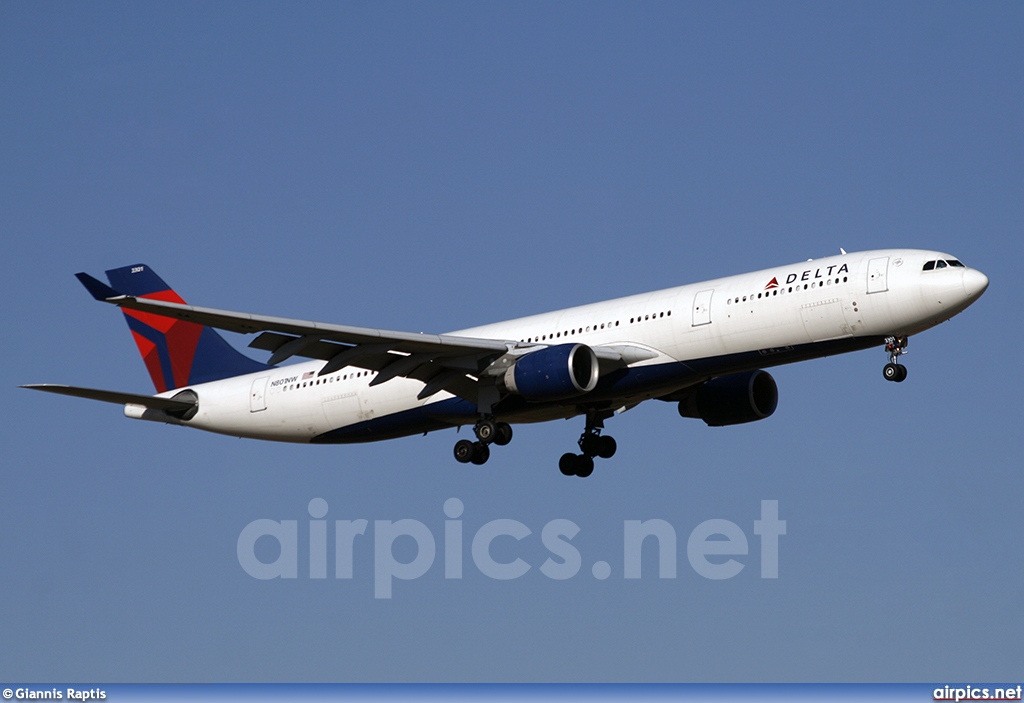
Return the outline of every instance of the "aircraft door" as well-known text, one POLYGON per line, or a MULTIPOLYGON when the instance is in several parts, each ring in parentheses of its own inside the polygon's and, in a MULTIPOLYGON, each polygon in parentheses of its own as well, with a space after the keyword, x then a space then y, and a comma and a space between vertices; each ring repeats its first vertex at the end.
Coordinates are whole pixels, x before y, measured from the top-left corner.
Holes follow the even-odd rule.
POLYGON ((711 302, 714 290, 708 289, 697 293, 694 299, 693 308, 693 317, 692 326, 697 326, 706 325, 711 323, 711 302))
POLYGON ((852 336, 851 328, 847 321, 841 300, 834 299, 820 302, 806 304, 801 307, 801 315, 805 331, 810 341, 815 342, 852 336))
POLYGON ((322 408, 330 429, 334 429, 353 424, 366 419, 361 406, 360 397, 354 390, 349 392, 324 398, 322 402, 322 408))
POLYGON ((867 294, 883 292, 888 291, 887 282, 887 270, 889 262, 889 257, 878 257, 870 260, 868 266, 868 275, 867 294))
POLYGON ((269 375, 254 379, 252 383, 250 397, 250 411, 253 413, 265 410, 267 406, 266 403, 266 391, 269 379, 269 375))

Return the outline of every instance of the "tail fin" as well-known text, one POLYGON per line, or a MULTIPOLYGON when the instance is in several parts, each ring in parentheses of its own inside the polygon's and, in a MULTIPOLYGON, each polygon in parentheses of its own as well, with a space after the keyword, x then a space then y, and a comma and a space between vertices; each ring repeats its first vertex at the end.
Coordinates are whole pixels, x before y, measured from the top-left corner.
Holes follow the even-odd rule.
MULTIPOLYGON (((218 380, 268 369, 267 365, 250 358, 235 349, 214 329, 195 323, 128 309, 123 309, 125 318, 158 393, 188 385, 218 380)), ((118 294, 141 298, 147 298, 184 304, 184 300, 146 265, 138 264, 106 271, 111 287, 118 294)), ((86 279, 96 284, 95 279, 80 275, 80 279, 92 293, 96 294, 86 279)))

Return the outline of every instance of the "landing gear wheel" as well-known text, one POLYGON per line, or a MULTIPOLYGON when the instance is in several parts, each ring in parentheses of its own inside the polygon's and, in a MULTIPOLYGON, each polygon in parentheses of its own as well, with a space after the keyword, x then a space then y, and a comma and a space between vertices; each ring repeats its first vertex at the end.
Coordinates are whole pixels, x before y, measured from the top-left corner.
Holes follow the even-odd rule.
POLYGON ((888 363, 883 370, 883 374, 886 380, 899 383, 907 379, 908 371, 906 367, 902 365, 893 363, 888 363))
POLYGON ((899 357, 907 353, 908 338, 904 336, 891 336, 886 338, 885 343, 885 350, 889 356, 889 363, 884 366, 883 375, 886 380, 899 383, 905 380, 907 376, 907 371, 906 367, 898 363, 899 357))
POLYGON ((615 440, 610 436, 593 433, 586 433, 579 439, 579 445, 583 455, 591 457, 598 457, 606 459, 611 458, 615 454, 617 447, 615 440))
POLYGON ((584 436, 580 439, 579 444, 582 453, 587 456, 597 456, 599 453, 599 449, 601 437, 596 434, 584 434, 584 436))
POLYGON ((473 453, 470 461, 476 465, 483 465, 489 459, 490 451, 488 446, 482 442, 472 443, 473 449, 473 453))
POLYGON ((587 411, 585 428, 577 443, 582 454, 564 454, 559 461, 559 468, 564 475, 586 477, 590 476, 594 470, 594 458, 598 457, 606 459, 611 458, 616 452, 617 446, 615 441, 612 437, 601 434, 604 421, 613 415, 613 411, 592 409, 587 411))
POLYGON ((597 450, 596 454, 601 458, 606 459, 613 457, 616 452, 617 446, 616 441, 610 436, 600 436, 597 445, 597 450))
POLYGON ((508 423, 500 422, 496 426, 496 432, 493 441, 497 446, 505 446, 511 441, 513 434, 512 428, 508 423))
POLYGON ((589 477, 594 472, 594 462, 592 457, 578 454, 567 453, 562 455, 559 461, 559 469, 563 475, 568 476, 589 477))
POLYGON ((483 443, 487 444, 494 440, 497 429, 497 424, 491 420, 482 420, 475 426, 474 431, 478 440, 483 443))
POLYGON ((576 475, 582 478, 590 477, 594 470, 594 462, 592 457, 584 455, 575 457, 576 469, 576 475))
POLYGON ((464 439, 456 442, 454 449, 454 456, 459 463, 468 463, 472 460, 474 453, 474 443, 468 440, 464 439))

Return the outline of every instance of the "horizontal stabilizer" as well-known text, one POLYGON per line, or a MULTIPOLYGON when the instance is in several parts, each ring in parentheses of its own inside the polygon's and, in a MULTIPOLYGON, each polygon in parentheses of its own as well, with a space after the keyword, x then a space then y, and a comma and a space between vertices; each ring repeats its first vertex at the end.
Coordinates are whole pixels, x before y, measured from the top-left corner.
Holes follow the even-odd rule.
POLYGON ((196 407, 196 402, 137 394, 125 393, 55 384, 28 384, 20 386, 24 388, 118 404, 129 404, 167 411, 183 412, 196 407))
POLYGON ((123 295, 112 288, 86 273, 81 272, 75 274, 78 279, 93 297, 97 300, 102 301, 123 295))

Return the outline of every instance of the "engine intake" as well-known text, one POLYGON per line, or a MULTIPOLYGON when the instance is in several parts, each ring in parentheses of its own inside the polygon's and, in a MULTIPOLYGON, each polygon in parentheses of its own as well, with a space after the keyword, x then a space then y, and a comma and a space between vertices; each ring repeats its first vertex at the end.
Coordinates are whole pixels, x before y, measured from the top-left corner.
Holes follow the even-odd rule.
POLYGON ((522 356, 498 378, 501 386, 507 391, 521 396, 529 401, 554 401, 571 398, 590 392, 596 387, 599 375, 598 360, 593 350, 586 345, 569 343, 550 347, 522 356))
POLYGON ((711 379, 696 389, 679 403, 678 409, 681 416, 701 419, 709 426, 726 426, 747 423, 767 418, 774 413, 778 402, 778 391, 776 382, 770 374, 762 370, 757 370, 711 379))

